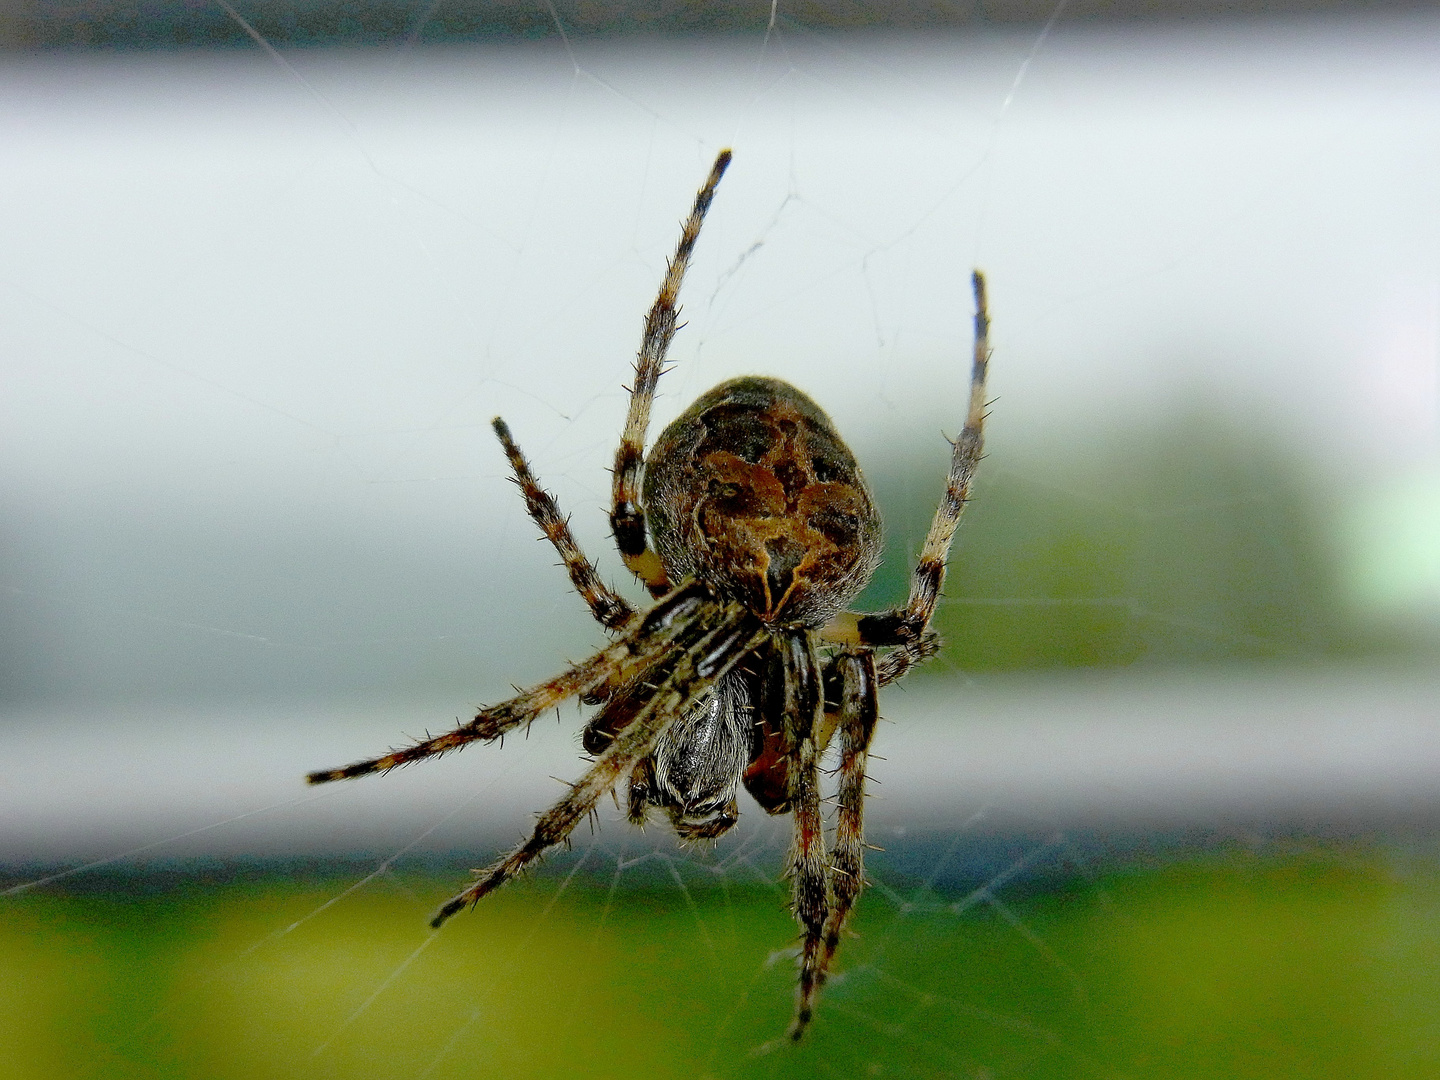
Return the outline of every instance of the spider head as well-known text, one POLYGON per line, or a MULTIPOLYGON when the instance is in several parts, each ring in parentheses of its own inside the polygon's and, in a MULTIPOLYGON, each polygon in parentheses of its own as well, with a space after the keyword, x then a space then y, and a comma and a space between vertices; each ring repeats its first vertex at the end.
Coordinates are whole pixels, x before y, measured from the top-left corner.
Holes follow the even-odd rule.
POLYGON ((694 576, 725 598, 742 601, 768 624, 819 626, 847 605, 872 577, 881 555, 881 523, 856 461, 823 411, 795 387, 773 378, 745 377, 723 383, 701 397, 660 435, 647 461, 644 490, 647 520, 654 543, 672 581, 694 576))
POLYGON ((667 808, 672 826, 681 841, 698 841, 716 839, 728 831, 738 822, 739 812, 737 799, 732 795, 723 805, 710 807, 704 813, 683 812, 675 808, 667 808))

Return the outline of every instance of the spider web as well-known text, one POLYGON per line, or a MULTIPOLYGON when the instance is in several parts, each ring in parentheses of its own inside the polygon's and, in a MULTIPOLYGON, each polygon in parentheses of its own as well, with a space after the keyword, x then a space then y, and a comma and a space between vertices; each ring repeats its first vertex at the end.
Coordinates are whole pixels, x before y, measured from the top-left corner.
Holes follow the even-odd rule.
POLYGON ((1404 531, 1436 502, 1437 227, 1424 185, 1436 153, 1433 22, 1250 24, 1108 31, 1053 16, 1043 27, 926 42, 824 33, 779 7, 735 41, 636 46, 556 35, 523 47, 344 55, 255 52, 217 57, 22 58, 10 66, 11 184, 36 211, 7 225, 4 322, 15 390, 7 413, 10 693, 4 794, 15 918, 26 1063, 64 1075, 195 1073, 390 1075, 652 1071, 658 1075, 1132 1076, 1192 1073, 1325 1075, 1433 1065, 1433 977, 1381 990, 1404 1030, 1356 1042, 1305 997, 1264 1057, 1234 1029, 1276 1023, 1255 968, 1297 962, 1270 939, 1364 919, 1412 928, 1335 945, 1295 971, 1364 1016, 1339 949, 1433 973, 1434 577, 1404 531), (951 646, 929 674, 886 692, 868 809, 871 882, 807 1047, 781 1046, 795 975, 783 866, 789 825, 747 806, 741 827, 712 850, 680 849, 662 828, 633 833, 610 807, 563 852, 436 937, 423 918, 577 772, 574 710, 518 739, 377 780, 305 794, 299 775, 392 744, 548 675, 601 640, 514 497, 487 423, 501 412, 609 578, 625 588, 603 524, 626 365, 689 196, 720 145, 737 151, 701 241, 652 434, 701 390, 741 372, 777 373, 815 394, 866 466, 890 527, 888 563, 864 603, 895 603, 933 506, 964 392, 970 266, 990 273, 996 330, 990 451, 939 618, 951 646), (50 954, 105 975, 111 1006, 78 1013, 50 954), (1261 917, 1288 896, 1321 915, 1261 917))

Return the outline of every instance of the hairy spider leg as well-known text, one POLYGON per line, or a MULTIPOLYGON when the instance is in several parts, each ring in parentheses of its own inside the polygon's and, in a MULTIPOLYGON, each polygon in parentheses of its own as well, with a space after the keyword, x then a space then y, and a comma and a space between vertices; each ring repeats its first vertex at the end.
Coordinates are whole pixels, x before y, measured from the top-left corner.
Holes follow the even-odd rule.
MULTIPOLYGON (((551 847, 565 840, 577 825, 591 813, 599 799, 608 792, 642 759, 669 725, 745 655, 763 643, 768 634, 744 605, 734 601, 721 607, 706 624, 714 627, 690 645, 628 727, 619 732, 606 750, 557 803, 541 815, 531 836, 483 871, 478 881, 442 905, 430 921, 434 928, 465 907, 473 904, 526 868, 551 847)), ((688 624, 696 625, 693 615, 688 624)))
POLYGON ((791 763, 788 801, 793 818, 794 836, 789 862, 793 891, 792 907, 803 934, 797 1013, 789 1034, 798 1041, 808 1024, 816 990, 823 932, 833 905, 830 874, 825 851, 823 821, 820 808, 818 735, 823 713, 821 677, 813 632, 797 629, 777 642, 783 667, 785 740, 795 749, 788 759, 791 763))
POLYGON ((681 587, 654 606, 632 630, 608 647, 552 679, 505 702, 481 710, 474 719, 446 733, 384 755, 335 769, 312 772, 306 779, 312 785, 386 771, 405 764, 451 751, 477 740, 490 741, 532 720, 569 698, 592 691, 612 680, 625 681, 637 678, 696 626, 704 626, 722 607, 701 584, 692 582, 681 587))
POLYGON ((911 668, 927 661, 937 655, 941 647, 941 640, 938 634, 928 632, 917 639, 903 644, 876 661, 876 677, 878 686, 885 686, 902 678, 911 668))
POLYGON ((832 901, 813 962, 812 978, 807 982, 802 978, 800 999, 790 1034, 798 1040, 812 1016, 814 999, 823 986, 850 912, 865 887, 863 856, 864 842, 863 815, 868 751, 878 718, 878 676, 873 652, 867 649, 843 652, 835 658, 834 667, 841 687, 838 712, 839 756, 835 837, 830 859, 832 901))
MULTIPOLYGON (((760 746, 743 776, 745 787, 766 812, 773 815, 788 812, 790 806, 788 789, 790 768, 785 733, 773 724, 762 722, 759 728, 760 746)), ((900 680, 913 667, 936 656, 942 644, 939 635, 928 632, 920 638, 895 648, 875 661, 875 680, 878 688, 900 680)), ((841 721, 840 711, 842 690, 837 657, 826 663, 822 682, 825 698, 824 712, 815 741, 819 754, 826 751, 841 721)))
POLYGON ((886 646, 905 645, 924 636, 934 611, 945 576, 948 554, 962 513, 968 498, 975 469, 983 456, 983 428, 986 415, 985 387, 990 353, 988 308, 984 275, 976 269, 971 276, 975 302, 973 358, 967 419, 958 438, 954 442, 946 490, 936 511, 914 571, 908 602, 904 608, 873 614, 842 613, 825 626, 824 640, 849 645, 886 646))
POLYGON ((658 555, 648 544, 640 493, 644 446, 654 394, 670 344, 679 326, 676 302, 698 235, 718 184, 730 162, 731 150, 721 150, 697 196, 656 298, 646 318, 632 386, 625 426, 614 464, 611 521, 617 547, 627 567, 657 596, 669 588, 668 577, 658 555))
POLYGON ((602 581, 597 570, 579 547, 569 527, 568 518, 560 512, 553 496, 540 486, 505 422, 498 415, 491 423, 514 472, 513 482, 520 488, 529 515, 559 554, 574 586, 589 607, 596 620, 609 630, 621 630, 637 617, 632 605, 602 581))
POLYGON ((988 306, 984 275, 977 270, 971 274, 976 310, 974 318, 972 369, 967 417, 961 432, 954 444, 946 491, 937 509, 913 574, 911 590, 905 613, 909 631, 904 637, 913 638, 924 632, 933 613, 945 575, 949 551, 969 494, 975 470, 983 455, 983 429, 987 406, 985 391, 990 353, 988 306))
POLYGON ((650 759, 648 755, 639 761, 632 771, 626 802, 626 813, 628 822, 633 826, 643 829, 647 820, 651 804, 649 796, 653 779, 653 773, 650 759))
MULTIPOLYGON (((936 633, 926 633, 923 637, 894 649, 882 658, 874 658, 871 648, 876 686, 882 687, 900 679, 913 667, 937 655, 941 647, 941 639, 936 633)), ((856 650, 852 647, 832 657, 825 665, 822 680, 825 696, 825 709, 816 740, 819 752, 823 754, 829 747, 833 737, 842 720, 840 709, 843 690, 840 660, 856 650)))
MULTIPOLYGON (((678 658, 679 653, 673 653, 644 672, 644 677, 627 683, 617 679, 586 695, 583 699, 586 704, 605 704, 604 708, 597 711, 582 729, 581 744, 587 754, 598 758, 620 730, 629 725, 655 688, 664 678, 669 668, 678 658)), ((636 775, 643 775, 643 770, 638 766, 636 775)))

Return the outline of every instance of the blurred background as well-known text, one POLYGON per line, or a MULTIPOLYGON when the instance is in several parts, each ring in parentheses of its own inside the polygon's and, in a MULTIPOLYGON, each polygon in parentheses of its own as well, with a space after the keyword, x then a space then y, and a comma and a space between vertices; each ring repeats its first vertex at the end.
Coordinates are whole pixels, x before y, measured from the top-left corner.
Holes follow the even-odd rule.
POLYGON ((1354 3, 586 4, 428 3, 13 4, 0 17, 0 958, 0 1076, 380 1076, 1431 1077, 1440 1069, 1440 189, 1440 20, 1427 8, 1354 3), (581 772, 575 708, 508 742, 380 778, 310 790, 300 778, 439 730, 594 650, 604 639, 524 513, 488 424, 502 413, 607 578, 640 602, 607 537, 609 473, 640 328, 696 188, 721 146, 736 151, 699 243, 651 435, 712 384, 742 372, 786 377, 827 409, 864 466, 887 520, 887 561, 859 606, 898 604, 939 493, 966 399, 972 266, 988 272, 994 325, 988 457, 960 531, 940 612, 941 657, 884 694, 868 812, 870 884, 806 1045, 782 1044, 793 998, 795 933, 782 876, 789 824, 745 802, 741 826, 711 849, 681 849, 664 827, 634 832, 612 806, 539 870, 432 936, 425 918, 581 772))

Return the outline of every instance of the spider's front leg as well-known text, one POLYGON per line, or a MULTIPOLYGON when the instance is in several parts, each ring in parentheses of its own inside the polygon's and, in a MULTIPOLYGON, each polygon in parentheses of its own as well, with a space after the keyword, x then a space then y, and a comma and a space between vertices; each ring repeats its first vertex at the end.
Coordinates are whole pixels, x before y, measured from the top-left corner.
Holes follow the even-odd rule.
POLYGON ((640 497, 644 447, 653 398, 671 341, 678 328, 677 297, 705 216, 719 182, 731 160, 731 150, 720 151, 704 184, 700 188, 657 296, 647 316, 637 359, 625 426, 613 469, 611 524, 618 549, 627 567, 657 596, 669 588, 668 577, 660 559, 647 542, 645 520, 640 497))
POLYGON ((973 481, 974 472, 983 455, 983 431, 986 414, 985 388, 990 354, 988 305, 984 275, 978 270, 971 275, 975 301, 973 357, 967 418, 958 438, 954 441, 946 490, 935 513, 912 577, 911 591, 905 608, 863 616, 847 612, 833 619, 823 630, 823 639, 840 644, 874 647, 893 646, 909 647, 924 638, 943 584, 950 548, 973 481))
POLYGON ((604 583, 595 567, 583 553, 570 530, 568 520, 560 511, 552 495, 540 486, 504 420, 497 416, 491 423, 515 474, 513 480, 521 490, 528 513, 559 554, 574 586, 589 607, 596 620, 610 630, 621 630, 636 618, 636 611, 625 599, 604 583))
POLYGON ((632 682, 660 660, 668 651, 685 644, 685 635, 724 610, 705 587, 693 581, 675 590, 647 613, 623 638, 559 675, 503 703, 480 710, 472 720, 442 735, 432 737, 411 746, 340 768, 316 771, 306 777, 312 785, 377 773, 460 748, 474 741, 491 741, 520 726, 527 725, 540 715, 571 697, 588 694, 613 682, 632 682))
POLYGON ((631 722, 616 735, 610 745, 558 803, 540 817, 531 836, 479 874, 477 882, 441 906, 430 922, 435 928, 464 907, 473 904, 526 868, 549 848, 563 841, 593 810, 598 800, 650 752, 657 738, 688 707, 748 653, 760 645, 768 636, 757 620, 742 604, 731 603, 722 608, 711 629, 688 646, 631 722))
MULTIPOLYGON (((865 648, 845 650, 827 664, 823 675, 824 711, 817 716, 813 710, 808 650, 797 636, 786 640, 775 659, 780 670, 768 681, 773 693, 778 686, 784 701, 779 730, 767 730, 765 745, 745 776, 747 788, 769 813, 793 812, 795 835, 790 871, 795 878, 795 912, 804 932, 796 1013, 789 1032, 798 1041, 806 1030, 849 915, 864 888, 863 847, 863 809, 868 751, 878 717, 878 687, 882 680, 873 652, 865 648), (839 731, 838 804, 834 846, 825 860, 818 801, 818 757, 835 732, 839 731), (803 733, 806 717, 812 718, 808 736, 803 733)), ((923 639, 931 655, 936 646, 933 634, 923 639)), ((766 708, 771 728, 779 708, 766 708)), ((894 678, 904 671, 889 671, 894 678)))
POLYGON ((837 655, 831 669, 839 683, 838 729, 840 738, 835 839, 830 858, 832 903, 822 932, 806 999, 807 984, 802 978, 800 999, 790 1036, 800 1038, 811 1016, 815 997, 824 983, 850 913, 865 886, 863 857, 864 841, 863 813, 868 752, 878 718, 878 681, 874 656, 867 648, 837 655))
MULTIPOLYGON (((759 746, 743 775, 745 787, 760 806, 773 816, 790 810, 790 759, 785 735, 777 723, 763 719, 758 731, 759 746)), ((877 688, 899 680, 913 667, 934 657, 940 651, 941 643, 938 634, 926 633, 915 641, 895 649, 874 662, 874 681, 877 688)), ((835 732, 842 722, 841 713, 842 688, 840 669, 832 662, 826 666, 824 676, 824 712, 815 741, 819 753, 823 754, 829 746, 835 732)), ((856 650, 853 644, 842 656, 856 650)))

